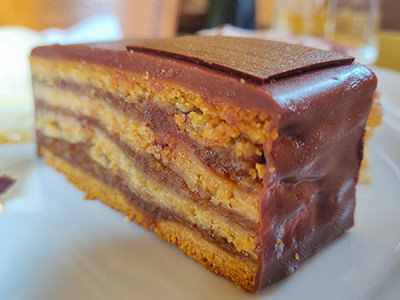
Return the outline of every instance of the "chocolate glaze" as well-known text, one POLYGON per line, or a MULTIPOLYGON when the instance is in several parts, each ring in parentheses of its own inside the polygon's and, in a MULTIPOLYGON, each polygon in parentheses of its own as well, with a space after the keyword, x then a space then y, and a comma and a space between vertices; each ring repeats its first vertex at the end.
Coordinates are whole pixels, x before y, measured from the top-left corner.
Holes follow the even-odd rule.
POLYGON ((183 60, 206 66, 262 83, 268 81, 297 73, 301 73, 309 70, 327 66, 338 65, 352 62, 354 58, 336 53, 297 45, 291 45, 286 43, 255 39, 237 38, 233 39, 229 37, 221 36, 187 36, 169 39, 137 41, 132 45, 128 45, 127 50, 134 52, 148 52, 183 60))
POLYGON ((0 194, 1 194, 7 191, 15 182, 15 180, 11 177, 7 175, 0 175, 0 194))
MULTIPOLYGON (((284 78, 268 81, 267 72, 263 76, 253 64, 248 67, 255 72, 241 68, 232 74, 228 69, 238 66, 229 62, 231 56, 248 58, 240 49, 248 49, 246 45, 250 40, 231 38, 230 43, 235 44, 228 56, 219 55, 218 60, 213 63, 190 50, 180 49, 180 55, 155 49, 149 52, 127 51, 127 46, 132 47, 137 42, 133 41, 85 45, 44 47, 33 50, 32 55, 53 58, 90 62, 141 73, 148 73, 151 80, 155 82, 162 80, 176 83, 200 93, 208 103, 217 107, 226 103, 234 104, 243 108, 266 112, 271 116, 272 126, 279 134, 277 140, 269 139, 264 146, 264 153, 267 166, 263 184, 264 193, 260 200, 260 242, 262 251, 259 256, 259 268, 253 292, 296 271, 299 264, 353 225, 355 202, 355 187, 363 151, 364 126, 371 108, 373 94, 377 83, 376 76, 366 67, 342 58, 331 64, 329 59, 321 61, 316 57, 301 60, 299 74, 289 76, 287 69, 296 69, 295 65, 273 71, 269 74, 287 74, 284 78), (243 82, 242 74, 254 78, 259 77, 269 82, 253 81, 243 82), (216 64, 226 67, 215 69, 216 64), (198 64, 199 60, 208 63, 198 64)), ((274 49, 274 43, 260 49, 257 42, 251 43, 258 49, 253 53, 271 53, 262 66, 269 62, 273 65, 292 65, 285 61, 304 55, 304 48, 297 46, 287 46, 285 55, 274 49)))
POLYGON ((345 65, 347 66, 319 70, 278 82, 266 88, 284 109, 280 117, 279 128, 279 136, 266 151, 268 168, 274 167, 276 171, 265 178, 266 193, 261 207, 262 225, 263 255, 259 257, 266 260, 260 273, 257 289, 281 278, 287 276, 297 268, 301 262, 316 252, 324 245, 341 234, 353 225, 355 202, 355 187, 362 155, 364 128, 372 102, 372 98, 376 85, 376 78, 371 71, 358 65, 345 65), (283 246, 277 245, 276 240, 283 241, 283 246))

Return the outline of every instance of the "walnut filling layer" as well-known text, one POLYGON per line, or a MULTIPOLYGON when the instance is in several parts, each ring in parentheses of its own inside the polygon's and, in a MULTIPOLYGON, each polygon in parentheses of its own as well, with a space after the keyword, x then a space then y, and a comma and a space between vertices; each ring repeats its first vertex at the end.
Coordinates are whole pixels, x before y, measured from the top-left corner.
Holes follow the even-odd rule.
MULTIPOLYGON (((110 171, 109 167, 105 167, 100 163, 93 159, 93 149, 97 149, 95 145, 88 141, 86 142, 70 143, 61 139, 53 138, 44 135, 39 131, 37 135, 40 153, 44 149, 51 152, 58 157, 64 160, 94 177, 111 187, 118 190, 127 196, 131 204, 141 209, 150 218, 168 220, 180 223, 202 234, 203 238, 216 244, 223 249, 234 255, 237 255, 247 260, 256 260, 257 256, 237 248, 234 242, 230 241, 218 231, 207 227, 192 221, 190 217, 188 218, 184 215, 176 211, 171 207, 167 207, 168 203, 156 203, 152 200, 154 195, 147 195, 141 190, 132 190, 125 177, 110 171)), ((217 219, 217 218, 208 212, 210 218, 217 219)), ((140 181, 135 174, 130 175, 140 181)), ((235 235, 240 236, 240 232, 235 231, 235 235)), ((166 191, 164 195, 169 194, 166 191)), ((197 214, 201 214, 200 210, 197 214)))
POLYGON ((80 123, 70 117, 66 117, 48 110, 44 112, 39 108, 37 118, 38 130, 47 137, 52 138, 63 139, 71 144, 86 145, 90 142, 90 146, 82 147, 84 151, 88 152, 91 158, 105 168, 122 177, 131 189, 137 191, 142 198, 156 199, 164 206, 184 216, 199 226, 205 227, 218 233, 232 243, 238 250, 248 252, 256 258, 255 248, 257 241, 257 225, 233 212, 217 206, 190 191, 179 176, 164 166, 161 162, 156 160, 149 155, 137 153, 127 145, 122 146, 115 144, 109 134, 104 134, 100 125, 84 117, 80 117, 80 123))
MULTIPOLYGON (((35 90, 37 103, 40 103, 39 99, 51 106, 77 112, 83 115, 89 116, 93 116, 102 121, 108 132, 119 136, 119 138, 136 149, 137 151, 151 154, 170 168, 181 175, 192 192, 193 191, 197 192, 203 197, 207 197, 211 195, 211 202, 220 205, 237 212, 245 215, 254 222, 258 222, 259 211, 258 210, 258 202, 261 190, 258 190, 251 193, 244 191, 231 181, 222 176, 218 176, 212 172, 196 154, 191 147, 187 145, 184 139, 165 134, 159 137, 155 132, 157 128, 152 128, 136 118, 129 118, 124 114, 103 101, 99 101, 78 95, 70 91, 59 90, 35 83, 35 90)), ((160 121, 158 126, 162 126, 164 122, 160 121)))

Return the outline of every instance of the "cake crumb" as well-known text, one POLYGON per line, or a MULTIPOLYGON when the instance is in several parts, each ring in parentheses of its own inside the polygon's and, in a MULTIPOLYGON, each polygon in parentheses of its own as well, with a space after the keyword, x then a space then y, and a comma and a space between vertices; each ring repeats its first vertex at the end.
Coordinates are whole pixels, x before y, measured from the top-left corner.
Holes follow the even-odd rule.
POLYGON ((245 83, 245 81, 242 77, 240 80, 241 83, 245 83))
POLYGON ((276 244, 279 246, 283 245, 283 243, 279 238, 277 241, 276 239, 276 244))
POLYGON ((272 166, 267 170, 271 173, 274 173, 276 169, 274 169, 276 168, 272 166))
POLYGON ((263 179, 264 177, 266 166, 267 165, 263 164, 256 163, 256 167, 255 165, 257 172, 257 174, 260 179, 263 179))
POLYGON ((274 141, 278 138, 279 134, 278 136, 278 133, 276 129, 273 129, 270 134, 271 139, 274 141))
POLYGON ((298 253, 295 253, 294 257, 298 262, 300 260, 299 255, 298 253))

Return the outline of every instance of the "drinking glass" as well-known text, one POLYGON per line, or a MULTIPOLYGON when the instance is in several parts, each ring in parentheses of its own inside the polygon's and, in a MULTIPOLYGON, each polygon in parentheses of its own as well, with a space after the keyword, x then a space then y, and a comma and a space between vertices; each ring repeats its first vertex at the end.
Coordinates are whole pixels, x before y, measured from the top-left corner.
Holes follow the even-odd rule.
POLYGON ((358 61, 364 64, 372 64, 377 60, 379 51, 378 44, 378 34, 380 19, 380 5, 379 0, 328 0, 327 18, 325 26, 325 38, 345 46, 348 48, 351 55, 355 56, 358 61))
POLYGON ((281 0, 275 1, 276 5, 276 11, 277 13, 275 26, 278 31, 287 34, 307 34, 315 36, 322 37, 324 33, 324 26, 327 16, 327 4, 328 0, 281 0))

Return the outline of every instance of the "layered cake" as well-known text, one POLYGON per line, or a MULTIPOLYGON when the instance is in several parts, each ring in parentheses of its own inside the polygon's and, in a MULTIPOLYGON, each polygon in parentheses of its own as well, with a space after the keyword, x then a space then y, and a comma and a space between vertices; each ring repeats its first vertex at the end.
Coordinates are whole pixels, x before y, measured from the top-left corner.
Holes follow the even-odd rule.
POLYGON ((353 225, 355 202, 355 188, 363 152, 364 131, 376 85, 376 77, 369 69, 354 62, 353 58, 335 53, 306 47, 262 40, 241 38, 191 36, 162 40, 130 40, 108 43, 40 47, 32 51, 31 61, 35 99, 38 151, 50 165, 66 175, 69 180, 87 193, 87 198, 96 198, 178 247, 185 253, 213 272, 225 276, 243 289, 253 292, 294 272, 301 263, 353 225))

